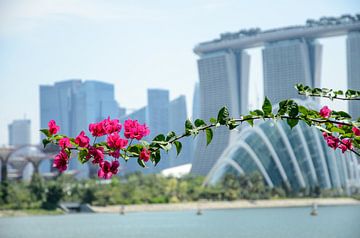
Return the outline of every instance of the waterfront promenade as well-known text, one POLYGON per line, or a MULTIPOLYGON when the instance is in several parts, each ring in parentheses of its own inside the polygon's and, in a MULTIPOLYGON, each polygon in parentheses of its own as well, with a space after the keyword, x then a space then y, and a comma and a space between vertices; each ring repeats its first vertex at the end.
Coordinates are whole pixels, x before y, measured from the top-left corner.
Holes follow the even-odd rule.
MULTIPOLYGON (((354 205, 360 205, 360 201, 350 198, 306 198, 302 199, 287 199, 265 200, 261 200, 251 201, 247 200, 229 201, 206 201, 183 203, 159 204, 150 204, 128 205, 124 206, 124 212, 141 212, 164 211, 176 211, 197 210, 200 208, 201 210, 218 209, 227 209, 250 208, 264 208, 287 207, 301 207, 312 206, 314 202, 319 206, 331 206, 354 205)), ((120 213, 121 209, 121 205, 115 205, 111 206, 102 207, 98 206, 92 206, 92 208, 95 212, 102 213, 120 213)))

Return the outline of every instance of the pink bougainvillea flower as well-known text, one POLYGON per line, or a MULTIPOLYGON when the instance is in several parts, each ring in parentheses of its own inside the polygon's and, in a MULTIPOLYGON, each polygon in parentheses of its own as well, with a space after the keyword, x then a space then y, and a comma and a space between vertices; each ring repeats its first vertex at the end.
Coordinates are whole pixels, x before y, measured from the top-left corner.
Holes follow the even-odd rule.
POLYGON ((93 123, 89 125, 89 130, 93 136, 99 137, 109 134, 122 131, 121 130, 122 126, 117 119, 111 120, 109 116, 108 118, 101 121, 97 123, 93 123))
POLYGON ((329 118, 331 114, 332 110, 330 109, 326 106, 322 107, 319 113, 321 117, 325 118, 329 118))
POLYGON ((339 139, 338 138, 331 135, 329 135, 326 137, 326 141, 328 145, 328 146, 334 149, 336 149, 337 148, 339 143, 339 139))
POLYGON ((90 140, 89 137, 86 136, 84 131, 81 131, 79 135, 75 138, 75 143, 81 147, 88 147, 89 145, 90 140))
POLYGON ((49 132, 52 136, 53 135, 57 133, 60 129, 60 128, 57 124, 56 126, 56 122, 53 120, 51 120, 48 122, 49 132))
POLYGON ((115 158, 119 158, 120 156, 120 150, 118 149, 114 150, 116 151, 109 152, 109 156, 111 156, 115 158))
POLYGON ((121 149, 127 146, 129 140, 121 138, 119 134, 117 133, 112 133, 114 134, 110 134, 107 138, 107 143, 110 148, 119 149, 121 149))
POLYGON ((63 149, 71 147, 70 139, 66 137, 65 137, 59 140, 59 146, 63 149))
POLYGON ((348 150, 351 150, 352 148, 352 143, 351 139, 342 139, 341 142, 343 142, 339 144, 338 148, 342 150, 342 154, 343 153, 348 150))
POLYGON ((150 158, 150 151, 144 148, 143 148, 141 152, 140 153, 139 158, 145 162, 147 162, 150 158))
POLYGON ((100 123, 93 123, 89 125, 89 130, 93 136, 97 137, 104 136, 106 133, 104 127, 104 123, 102 122, 98 122, 100 123))
POLYGON ((99 164, 103 162, 104 160, 104 148, 102 147, 94 147, 90 146, 89 149, 89 153, 86 157, 87 159, 91 159, 89 158, 93 157, 92 163, 95 164, 99 164))
POLYGON ((144 137, 150 134, 150 131, 148 127, 144 123, 143 125, 139 124, 137 120, 133 120, 129 119, 124 122, 124 135, 126 138, 133 139, 141 140, 144 137))
POLYGON ((353 127, 352 129, 353 133, 357 136, 360 136, 360 129, 356 127, 353 127))
POLYGON ((105 133, 107 134, 111 134, 116 132, 120 132, 122 127, 122 126, 117 119, 111 120, 109 116, 108 118, 102 121, 105 133))
POLYGON ((68 163, 69 158, 67 153, 63 150, 61 150, 59 154, 55 156, 54 162, 53 163, 53 167, 58 169, 61 172, 65 171, 67 169, 68 163))
POLYGON ((101 178, 106 179, 110 179, 113 175, 118 173, 118 169, 120 164, 117 160, 111 162, 107 161, 103 161, 101 164, 100 162, 100 168, 98 171, 98 177, 101 178))

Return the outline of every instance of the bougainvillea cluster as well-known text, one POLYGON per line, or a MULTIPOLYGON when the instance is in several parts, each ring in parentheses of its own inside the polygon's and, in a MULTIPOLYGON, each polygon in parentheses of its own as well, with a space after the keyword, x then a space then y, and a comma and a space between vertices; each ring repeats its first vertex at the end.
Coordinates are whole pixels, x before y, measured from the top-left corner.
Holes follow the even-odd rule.
MULTIPOLYGON (((354 121, 349 114, 343 111, 335 111, 326 106, 317 111, 299 104, 294 100, 286 99, 279 102, 277 113, 266 96, 261 109, 251 111, 246 115, 241 115, 237 118, 231 118, 227 106, 220 109, 216 118, 210 118, 209 123, 201 119, 197 119, 193 122, 188 119, 185 122, 183 134, 177 135, 172 131, 165 135, 161 134, 157 135, 149 142, 141 140, 150 134, 149 128, 135 120, 128 119, 122 124, 116 119, 107 118, 99 122, 90 124, 88 129, 92 139, 83 130, 74 138, 58 134, 60 128, 53 119, 48 124, 48 129, 40 130, 48 137, 43 140, 44 147, 50 142, 59 146, 60 152, 55 156, 53 166, 61 172, 66 170, 73 151, 77 152, 78 160, 82 163, 90 162, 98 167, 98 174, 100 178, 108 179, 118 172, 120 164, 119 159, 127 160, 131 158, 136 158, 139 165, 146 168, 146 162, 151 162, 156 166, 160 160, 160 150, 168 151, 174 146, 178 155, 182 149, 181 138, 191 136, 196 136, 201 132, 205 132, 207 146, 213 139, 213 130, 220 126, 224 126, 231 130, 235 129, 245 121, 254 127, 254 120, 284 120, 292 129, 301 121, 322 131, 324 139, 330 148, 339 149, 344 153, 348 151, 360 156, 360 118, 354 121)), ((296 87, 300 95, 328 98, 332 100, 336 99, 343 100, 360 100, 360 91, 348 90, 344 92, 340 90, 336 91, 329 89, 312 88, 298 84, 296 87)))
POLYGON ((118 173, 120 164, 119 159, 120 157, 126 160, 135 156, 141 161, 146 162, 150 160, 150 150, 146 148, 148 144, 140 142, 143 138, 149 135, 150 131, 148 127, 144 124, 140 124, 137 120, 133 120, 129 119, 124 122, 124 138, 120 134, 123 125, 116 119, 111 120, 109 116, 108 118, 96 123, 89 124, 89 132, 94 138, 94 142, 90 145, 90 138, 86 135, 85 131, 81 131, 75 138, 68 137, 64 135, 57 134, 60 130, 60 128, 53 119, 48 124, 48 129, 40 130, 48 137, 43 141, 45 146, 48 143, 53 143, 59 145, 60 151, 54 158, 53 167, 58 169, 60 173, 67 170, 70 159, 72 159, 72 151, 77 151, 78 158, 81 163, 85 163, 89 161, 99 167, 98 174, 98 178, 108 179, 118 173), (99 142, 96 143, 97 138, 101 138, 99 142), (133 143, 135 139, 138 143, 133 143))
MULTIPOLYGON (((331 125, 330 131, 324 132, 322 133, 324 138, 326 141, 327 145, 331 148, 336 149, 340 149, 343 153, 354 148, 352 142, 354 141, 350 138, 341 138, 345 136, 343 135, 354 137, 360 136, 360 129, 354 126, 349 127, 345 122, 345 125, 341 124, 335 125, 331 125), (348 129, 351 128, 351 130, 348 129), (333 131, 335 132, 330 132, 333 131)), ((330 118, 332 113, 332 110, 327 106, 325 106, 320 109, 319 114, 321 117, 326 118, 330 118)))

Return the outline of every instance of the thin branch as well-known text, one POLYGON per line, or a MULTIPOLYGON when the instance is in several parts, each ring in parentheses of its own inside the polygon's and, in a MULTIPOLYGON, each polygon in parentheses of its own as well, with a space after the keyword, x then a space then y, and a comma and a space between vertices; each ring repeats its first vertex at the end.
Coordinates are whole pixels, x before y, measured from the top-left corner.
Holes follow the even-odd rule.
POLYGON ((311 94, 309 94, 298 92, 299 95, 314 97, 318 97, 331 99, 331 100, 335 99, 349 101, 353 100, 355 101, 360 100, 360 97, 352 97, 348 98, 346 97, 342 97, 327 95, 311 94))
MULTIPOLYGON (((360 159, 360 153, 355 150, 351 148, 348 148, 348 150, 349 150, 358 156, 359 156, 360 159)), ((339 140, 339 144, 340 143, 346 146, 347 148, 347 145, 343 142, 341 141, 343 140, 339 140)))

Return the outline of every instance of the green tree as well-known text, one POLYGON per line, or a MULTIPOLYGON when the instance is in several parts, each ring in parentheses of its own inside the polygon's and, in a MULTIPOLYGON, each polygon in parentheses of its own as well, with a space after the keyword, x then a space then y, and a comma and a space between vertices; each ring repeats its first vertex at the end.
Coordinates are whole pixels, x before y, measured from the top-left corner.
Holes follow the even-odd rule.
POLYGON ((54 210, 58 207, 59 203, 64 196, 63 188, 57 183, 55 182, 48 186, 45 198, 45 200, 42 205, 42 208, 49 210, 54 210))
POLYGON ((45 195, 46 189, 44 181, 40 174, 36 173, 35 172, 32 176, 31 181, 29 185, 29 189, 32 197, 34 201, 43 202, 45 195))

